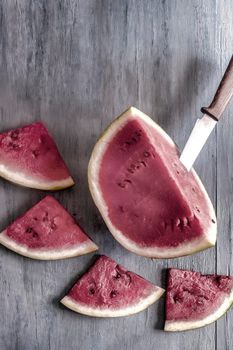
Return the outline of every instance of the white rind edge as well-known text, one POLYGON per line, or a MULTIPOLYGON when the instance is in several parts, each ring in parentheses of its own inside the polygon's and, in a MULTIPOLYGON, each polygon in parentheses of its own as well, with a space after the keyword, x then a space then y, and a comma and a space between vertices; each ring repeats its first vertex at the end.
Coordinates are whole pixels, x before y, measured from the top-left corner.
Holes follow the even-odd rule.
POLYGON ((27 176, 23 173, 22 172, 18 172, 12 171, 4 165, 0 163, 0 176, 6 179, 7 180, 22 186, 32 188, 44 190, 53 190, 62 189, 73 186, 74 182, 70 175, 68 178, 62 180, 43 182, 43 181, 33 177, 29 175, 27 176))
MULTIPOLYGON (((217 224, 212 225, 206 233, 204 237, 192 241, 173 248, 169 247, 169 251, 167 248, 159 248, 155 247, 151 248, 145 247, 140 247, 131 240, 125 237, 120 230, 119 230, 113 225, 108 217, 108 210, 101 193, 98 183, 98 176, 100 163, 103 155, 110 141, 113 137, 128 120, 138 117, 151 127, 155 129, 174 147, 178 149, 173 141, 163 129, 148 116, 134 107, 130 107, 129 109, 112 122, 108 128, 104 132, 94 147, 88 166, 88 178, 89 188, 94 201, 100 212, 107 226, 115 239, 127 249, 139 255, 152 258, 174 258, 191 254, 206 249, 215 245, 217 232, 217 224)), ((216 216, 211 201, 200 179, 193 168, 191 171, 194 176, 204 195, 209 208, 210 213, 216 223, 216 216)))
POLYGON ((119 309, 115 309, 105 308, 106 309, 98 308, 93 308, 87 305, 79 303, 70 297, 66 295, 60 302, 68 308, 74 311, 88 316, 99 317, 115 317, 128 316, 142 311, 157 301, 161 297, 165 290, 159 287, 156 287, 156 291, 152 292, 150 295, 143 299, 142 299, 137 303, 128 307, 119 309))
POLYGON ((5 230, 0 233, 0 244, 15 252, 19 254, 33 259, 44 260, 55 260, 68 258, 86 254, 93 252, 98 250, 98 246, 94 242, 90 240, 78 245, 74 246, 64 249, 63 248, 59 249, 30 249, 24 245, 20 245, 11 239, 6 235, 5 230))
POLYGON ((191 321, 165 321, 165 325, 164 330, 173 332, 176 331, 180 331, 189 330, 202 327, 214 322, 226 313, 226 312, 231 306, 233 302, 233 292, 232 290, 228 297, 225 298, 217 310, 212 314, 203 319, 199 320, 191 321))

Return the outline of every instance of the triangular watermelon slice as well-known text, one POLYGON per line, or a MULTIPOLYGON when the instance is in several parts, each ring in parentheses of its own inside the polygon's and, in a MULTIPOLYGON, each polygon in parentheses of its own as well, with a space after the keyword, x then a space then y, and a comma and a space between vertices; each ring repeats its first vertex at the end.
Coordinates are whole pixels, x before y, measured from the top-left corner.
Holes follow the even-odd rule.
POLYGON ((88 237, 78 225, 74 219, 61 205, 56 199, 51 196, 47 196, 34 206, 23 215, 17 219, 0 234, 0 243, 12 250, 20 254, 31 258, 43 260, 50 260, 61 259, 86 254, 97 250, 98 248, 94 242, 88 237))
POLYGON ((168 276, 166 298, 166 314, 165 331, 182 331, 202 327, 215 321, 219 318, 229 309, 233 302, 233 277, 222 275, 202 275, 197 272, 175 269, 168 269, 168 276))
POLYGON ((61 301, 64 305, 72 310, 82 314, 98 317, 114 317, 131 315, 143 310, 159 299, 164 292, 163 289, 154 285, 150 282, 132 272, 126 270, 123 266, 119 265, 113 260, 106 256, 100 256, 95 263, 76 283, 67 295, 61 301))
POLYGON ((0 134, 0 176, 8 180, 23 186, 45 190, 57 190, 66 188, 72 186, 74 182, 70 175, 67 167, 63 160, 53 139, 44 125, 40 122, 37 122, 32 124, 6 132, 0 134))
POLYGON ((113 236, 126 248, 133 252, 147 257, 158 258, 172 258, 190 254, 205 249, 214 245, 216 240, 216 219, 212 204, 200 180, 194 170, 187 172, 179 159, 179 150, 169 136, 150 118, 135 108, 132 107, 111 123, 102 135, 95 146, 89 164, 88 172, 89 186, 93 198, 113 236))

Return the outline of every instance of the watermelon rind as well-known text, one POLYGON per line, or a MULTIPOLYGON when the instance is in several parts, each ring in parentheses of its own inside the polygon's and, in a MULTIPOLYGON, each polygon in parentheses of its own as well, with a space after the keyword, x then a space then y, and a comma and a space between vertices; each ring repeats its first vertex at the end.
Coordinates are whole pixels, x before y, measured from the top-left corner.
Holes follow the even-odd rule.
MULTIPOLYGON (((210 222, 209 226, 205 233, 201 238, 186 242, 176 247, 144 247, 140 246, 128 238, 119 230, 112 223, 108 215, 108 208, 102 195, 98 177, 102 158, 107 148, 109 143, 121 128, 131 119, 136 118, 140 119, 152 128, 156 129, 161 135, 165 139, 169 142, 171 146, 178 150, 177 146, 164 130, 148 116, 134 107, 131 107, 113 121, 110 125, 104 132, 97 142, 93 150, 88 167, 88 178, 89 188, 94 201, 100 212, 107 226, 114 237, 120 244, 133 253, 147 257, 154 258, 174 258, 189 255, 211 247, 215 245, 217 232, 217 225, 210 222)), ((212 204, 206 191, 201 181, 193 168, 191 171, 195 178, 206 201, 210 215, 216 223, 216 216, 212 204)))
POLYGON ((8 168, 4 165, 0 163, 0 176, 5 179, 21 186, 37 189, 44 190, 52 191, 64 189, 70 187, 74 185, 74 182, 71 176, 70 176, 65 179, 54 181, 48 181, 38 180, 38 178, 34 178, 30 174, 30 176, 25 174, 21 172, 17 172, 8 168))
POLYGON ((165 321, 165 323, 164 330, 173 332, 178 331, 182 331, 189 330, 197 328, 200 328, 214 322, 226 313, 233 303, 233 289, 230 294, 224 298, 222 302, 218 308, 211 314, 204 318, 199 320, 183 321, 175 321, 169 320, 165 321))
POLYGON ((9 249, 19 254, 33 259, 42 260, 55 260, 69 258, 78 256, 90 253, 98 250, 98 246, 90 240, 82 243, 82 244, 73 245, 70 247, 65 248, 49 249, 31 249, 24 245, 21 245, 8 237, 5 233, 5 229, 4 231, 0 233, 0 243, 9 249))
POLYGON ((61 303, 70 309, 74 311, 88 316, 99 317, 119 317, 132 315, 144 310, 157 301, 163 294, 166 291, 158 286, 155 291, 151 292, 151 294, 144 298, 140 300, 135 304, 122 308, 115 309, 107 308, 103 308, 97 307, 95 308, 79 303, 70 297, 66 295, 61 301, 61 303))

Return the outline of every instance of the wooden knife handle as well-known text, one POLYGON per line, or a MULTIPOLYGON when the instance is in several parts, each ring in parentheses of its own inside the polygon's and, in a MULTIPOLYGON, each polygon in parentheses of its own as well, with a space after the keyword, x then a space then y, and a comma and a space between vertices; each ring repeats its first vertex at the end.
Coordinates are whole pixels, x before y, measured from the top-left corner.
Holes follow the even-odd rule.
POLYGON ((233 56, 232 56, 228 66, 222 79, 216 93, 212 102, 209 107, 202 107, 201 111, 214 119, 218 121, 220 118, 225 109, 233 94, 233 56))

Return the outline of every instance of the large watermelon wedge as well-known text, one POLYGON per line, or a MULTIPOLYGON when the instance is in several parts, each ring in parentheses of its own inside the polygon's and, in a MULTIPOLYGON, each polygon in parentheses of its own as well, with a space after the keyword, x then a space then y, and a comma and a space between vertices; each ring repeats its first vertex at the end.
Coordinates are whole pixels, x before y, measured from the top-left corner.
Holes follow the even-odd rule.
POLYGON ((0 243, 12 250, 20 254, 31 258, 43 260, 51 260, 67 258, 89 253, 97 250, 98 248, 77 224, 73 217, 63 208, 57 200, 51 196, 47 196, 34 206, 23 215, 17 219, 0 234, 0 243))
POLYGON ((58 190, 72 186, 74 183, 54 141, 43 124, 40 121, 32 124, 6 132, 0 134, 0 176, 1 176, 8 180, 23 186, 45 190, 58 190))
POLYGON ((154 122, 147 116, 135 108, 131 107, 111 124, 102 135, 95 146, 90 159, 88 170, 89 185, 93 198, 113 236, 126 248, 133 252, 144 256, 158 258, 171 258, 190 254, 207 248, 214 245, 216 240, 216 217, 210 200, 200 180, 193 169, 189 174, 179 160, 179 150, 167 134, 154 122))
POLYGON ((98 317, 114 317, 131 315, 143 310, 156 301, 157 301, 164 292, 162 288, 156 286, 132 272, 126 270, 123 266, 119 265, 111 259, 105 256, 100 256, 92 267, 80 278, 67 295, 61 301, 64 305, 72 310, 82 314, 98 317))
POLYGON ((192 329, 202 327, 215 321, 219 318, 229 309, 233 302, 233 277, 221 275, 202 275, 197 272, 174 269, 169 269, 168 272, 167 291, 166 296, 166 314, 165 331, 179 331, 192 329))

